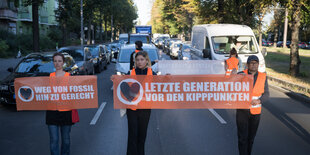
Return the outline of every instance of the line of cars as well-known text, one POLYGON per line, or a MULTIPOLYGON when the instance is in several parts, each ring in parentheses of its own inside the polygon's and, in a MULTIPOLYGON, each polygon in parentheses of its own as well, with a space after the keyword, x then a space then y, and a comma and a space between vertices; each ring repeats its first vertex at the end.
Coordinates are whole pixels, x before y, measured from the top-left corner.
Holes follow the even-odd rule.
POLYGON ((126 35, 120 35, 120 42, 122 42, 121 47, 120 45, 118 56, 117 54, 116 59, 115 74, 119 75, 123 75, 128 73, 130 69, 130 58, 131 54, 135 51, 135 41, 142 41, 143 45, 143 50, 147 52, 151 61, 152 65, 152 68, 154 72, 158 72, 157 62, 159 59, 158 49, 151 41, 151 35, 146 33, 137 33, 135 34, 127 34, 128 37, 126 39, 126 35))
MULTIPOLYGON (((299 48, 304 49, 310 49, 310 41, 309 43, 303 42, 299 42, 298 45, 299 48)), ((283 41, 278 41, 276 45, 278 47, 283 47, 283 41)), ((290 48, 291 42, 292 41, 287 41, 286 44, 287 47, 290 48)), ((263 45, 264 47, 264 42, 263 45)), ((270 44, 269 46, 271 46, 270 44)))
POLYGON ((65 71, 70 73, 72 75, 94 75, 95 73, 99 73, 103 70, 107 68, 107 65, 111 62, 113 58, 113 54, 117 54, 119 49, 117 45, 113 44, 116 47, 112 47, 112 44, 107 44, 105 45, 87 45, 83 47, 79 46, 75 46, 63 47, 57 51, 37 53, 32 53, 28 55, 21 59, 15 68, 11 67, 6 70, 11 73, 0 82, 0 103, 9 104, 16 104, 15 100, 14 83, 15 78, 26 77, 49 76, 50 73, 55 71, 53 64, 52 56, 55 52, 59 52, 64 54, 65 58, 65 62, 63 67, 65 71))

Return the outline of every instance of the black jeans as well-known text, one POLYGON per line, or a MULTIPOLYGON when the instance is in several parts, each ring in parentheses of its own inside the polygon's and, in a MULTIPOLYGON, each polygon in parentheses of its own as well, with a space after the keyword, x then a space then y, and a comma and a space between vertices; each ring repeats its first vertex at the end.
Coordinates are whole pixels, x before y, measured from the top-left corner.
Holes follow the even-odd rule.
POLYGON ((128 128, 128 138, 127 151, 127 155, 144 155, 145 153, 144 151, 145 139, 146 141, 148 123, 150 118, 151 110, 149 109, 138 109, 134 111, 134 110, 127 109, 128 128))
POLYGON ((238 142, 239 154, 242 155, 251 155, 251 152, 254 140, 259 124, 260 118, 260 114, 257 115, 253 115, 251 114, 249 109, 237 109, 236 116, 237 127, 238 133, 238 142))

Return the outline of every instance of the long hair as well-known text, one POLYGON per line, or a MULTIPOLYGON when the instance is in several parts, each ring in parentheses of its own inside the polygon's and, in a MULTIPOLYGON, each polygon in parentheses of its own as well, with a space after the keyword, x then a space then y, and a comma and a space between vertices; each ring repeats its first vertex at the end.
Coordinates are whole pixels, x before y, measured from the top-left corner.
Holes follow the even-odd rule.
POLYGON ((229 53, 230 53, 229 58, 231 58, 231 55, 236 55, 236 58, 238 58, 238 54, 236 49, 234 48, 232 48, 229 53))
POLYGON ((136 69, 136 64, 137 60, 136 60, 139 55, 144 56, 142 57, 146 58, 147 62, 146 66, 149 67, 151 67, 151 63, 148 53, 145 51, 139 51, 139 52, 135 54, 135 65, 134 65, 136 69))
POLYGON ((61 56, 64 63, 65 63, 65 58, 63 54, 58 52, 54 53, 52 57, 54 63, 54 58, 57 56, 61 56))

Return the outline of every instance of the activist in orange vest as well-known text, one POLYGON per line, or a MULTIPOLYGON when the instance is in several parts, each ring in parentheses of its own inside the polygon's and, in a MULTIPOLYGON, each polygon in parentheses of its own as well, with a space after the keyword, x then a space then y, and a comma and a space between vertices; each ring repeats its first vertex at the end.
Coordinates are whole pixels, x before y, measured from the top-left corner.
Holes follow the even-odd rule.
MULTIPOLYGON (((49 133, 50 139, 50 147, 51 155, 57 155, 61 153, 63 155, 69 155, 70 153, 70 138, 71 126, 76 122, 72 116, 73 113, 72 110, 64 109, 62 110, 56 110, 54 111, 50 110, 46 111, 46 123, 48 126, 49 133), (61 133, 61 151, 59 148, 59 129, 61 133)), ((56 71, 50 74, 51 78, 53 76, 70 76, 70 74, 64 71, 63 70, 64 61, 65 59, 63 54, 59 53, 55 53, 53 56, 53 63, 56 70, 56 71)))
POLYGON ((143 51, 142 47, 143 45, 142 41, 136 41, 135 44, 136 50, 133 52, 132 53, 130 57, 130 70, 132 70, 134 68, 135 64, 135 54, 139 52, 139 51, 143 51))
MULTIPOLYGON (((127 151, 127 155, 144 155, 145 153, 144 149, 145 141, 147 133, 147 129, 149 120, 150 119, 151 109, 127 109, 126 114, 127 112, 128 128, 128 138, 127 151)), ((149 58, 148 53, 144 51, 141 51, 135 54, 135 68, 134 68, 127 74, 134 75, 147 75, 151 76, 153 75, 157 75, 156 73, 152 71, 151 66, 151 62, 149 58)))
POLYGON ((262 103, 267 101, 269 97, 269 93, 268 84, 266 76, 266 73, 262 73, 258 71, 259 64, 259 60, 257 56, 253 55, 252 55, 248 57, 247 64, 247 69, 239 73, 240 74, 246 74, 253 75, 254 77, 254 85, 252 95, 252 101, 251 103, 252 105, 250 109, 237 109, 236 116, 237 127, 238 133, 238 142, 239 154, 242 155, 250 155, 251 153, 253 143, 255 138, 259 123, 260 120, 261 108, 262 103))
POLYGON ((236 49, 234 48, 233 47, 230 51, 230 55, 228 59, 225 62, 225 68, 226 72, 225 75, 226 77, 230 77, 230 75, 235 73, 236 74, 238 70, 242 68, 242 63, 240 59, 238 58, 238 54, 236 49))

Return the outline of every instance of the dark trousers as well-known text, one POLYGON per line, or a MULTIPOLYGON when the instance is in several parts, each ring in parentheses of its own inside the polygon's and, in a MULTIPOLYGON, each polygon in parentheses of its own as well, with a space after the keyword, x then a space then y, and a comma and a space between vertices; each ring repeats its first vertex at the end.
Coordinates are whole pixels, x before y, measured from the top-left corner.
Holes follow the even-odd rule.
POLYGON ((133 110, 127 109, 128 128, 128 138, 127 151, 127 155, 145 155, 144 148, 147 132, 148 122, 149 122, 151 111, 150 109, 139 109, 135 111, 133 110))
POLYGON ((237 127, 238 133, 238 142, 239 154, 242 155, 251 155, 251 152, 254 140, 258 127, 260 119, 260 114, 258 115, 252 115, 248 109, 237 109, 236 116, 237 127))

